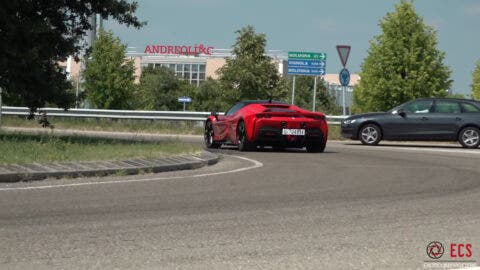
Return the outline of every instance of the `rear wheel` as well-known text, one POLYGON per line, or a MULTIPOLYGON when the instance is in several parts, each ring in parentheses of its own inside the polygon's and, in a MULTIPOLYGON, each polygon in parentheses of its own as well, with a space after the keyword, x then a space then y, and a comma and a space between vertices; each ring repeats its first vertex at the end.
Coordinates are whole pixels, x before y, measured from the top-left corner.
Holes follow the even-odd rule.
POLYGON ((380 129, 377 125, 373 124, 367 124, 360 129, 359 134, 360 141, 365 145, 377 145, 380 141, 382 138, 381 130, 380 129))
POLYGON ((465 148, 477 148, 480 144, 480 132, 478 128, 474 127, 466 127, 461 130, 459 134, 459 138, 458 139, 461 145, 465 148))
POLYGON ((218 148, 222 145, 213 140, 214 138, 214 136, 213 125, 211 121, 207 121, 205 125, 205 131, 204 136, 205 146, 208 148, 218 148))
POLYGON ((241 120, 238 124, 237 128, 238 148, 241 151, 248 151, 252 150, 254 145, 248 140, 246 130, 245 123, 242 121, 241 120))
POLYGON ((318 140, 310 142, 307 142, 306 146, 307 152, 312 153, 324 152, 326 145, 326 141, 325 137, 321 132, 321 138, 318 140))

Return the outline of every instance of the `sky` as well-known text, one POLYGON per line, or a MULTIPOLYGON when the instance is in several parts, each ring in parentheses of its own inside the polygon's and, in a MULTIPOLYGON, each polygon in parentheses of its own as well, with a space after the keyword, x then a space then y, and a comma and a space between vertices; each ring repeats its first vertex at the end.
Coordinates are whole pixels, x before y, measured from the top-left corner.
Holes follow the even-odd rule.
MULTIPOLYGON (((105 28, 110 30, 130 47, 137 47, 137 51, 143 51, 147 44, 189 45, 204 44, 220 49, 231 48, 235 41, 236 36, 235 32, 245 26, 252 25, 258 33, 266 34, 268 50, 327 52, 327 73, 338 73, 342 68, 335 45, 351 45, 351 50, 347 66, 352 74, 361 71, 361 65, 368 53, 369 43, 375 36, 380 34, 379 22, 388 12, 392 12, 401 0, 344 0, 340 1, 304 0, 289 1, 279 0, 138 0, 137 18, 148 23, 142 29, 128 28, 111 20, 104 23, 105 28)), ((424 18, 424 22, 437 30, 438 48, 445 53, 444 63, 452 69, 451 79, 453 79, 452 92, 467 95, 471 94, 472 74, 476 61, 480 60, 480 0, 414 0, 414 5, 418 14, 424 18)))

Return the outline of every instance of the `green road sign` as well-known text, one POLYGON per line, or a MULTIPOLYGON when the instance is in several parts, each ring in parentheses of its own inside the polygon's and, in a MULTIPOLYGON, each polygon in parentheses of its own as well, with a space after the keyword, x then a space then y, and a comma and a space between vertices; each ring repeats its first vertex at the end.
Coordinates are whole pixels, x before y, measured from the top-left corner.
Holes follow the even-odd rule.
POLYGON ((322 60, 326 60, 326 53, 322 53, 306 52, 288 52, 288 58, 291 59, 307 59, 322 60))

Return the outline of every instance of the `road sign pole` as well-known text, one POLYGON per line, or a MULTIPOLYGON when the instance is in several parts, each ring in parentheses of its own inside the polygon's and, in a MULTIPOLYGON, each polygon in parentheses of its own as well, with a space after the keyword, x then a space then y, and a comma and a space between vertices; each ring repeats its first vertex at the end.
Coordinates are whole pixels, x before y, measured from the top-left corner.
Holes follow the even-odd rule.
POLYGON ((313 107, 312 111, 315 112, 316 102, 316 96, 317 82, 317 78, 315 75, 314 80, 314 85, 313 100, 313 107))
POLYGON ((346 89, 349 84, 350 80, 350 75, 349 71, 345 68, 348 60, 351 48, 351 46, 349 45, 337 45, 336 48, 343 67, 339 75, 339 80, 342 86, 342 101, 343 115, 346 115, 346 96, 345 98, 346 93, 346 89))
POLYGON ((292 95, 291 104, 294 105, 295 91, 295 87, 296 77, 294 74, 293 78, 292 93, 292 95))
POLYGON ((79 105, 79 89, 80 85, 79 81, 80 79, 80 75, 77 76, 76 85, 76 93, 75 104, 75 108, 77 109, 79 105))
POLYGON ((2 113, 2 89, 0 86, 0 126, 1 128, 2 113))
POLYGON ((185 111, 186 107, 186 102, 183 102, 183 111, 185 111))

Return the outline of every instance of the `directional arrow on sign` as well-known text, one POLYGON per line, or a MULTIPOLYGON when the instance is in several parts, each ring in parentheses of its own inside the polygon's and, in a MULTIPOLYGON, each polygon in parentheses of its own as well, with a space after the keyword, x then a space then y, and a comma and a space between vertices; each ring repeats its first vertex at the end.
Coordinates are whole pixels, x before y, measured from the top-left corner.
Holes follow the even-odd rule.
POLYGON ((351 48, 351 46, 347 45, 337 45, 336 48, 343 66, 345 69, 346 64, 348 60, 349 55, 351 48))

